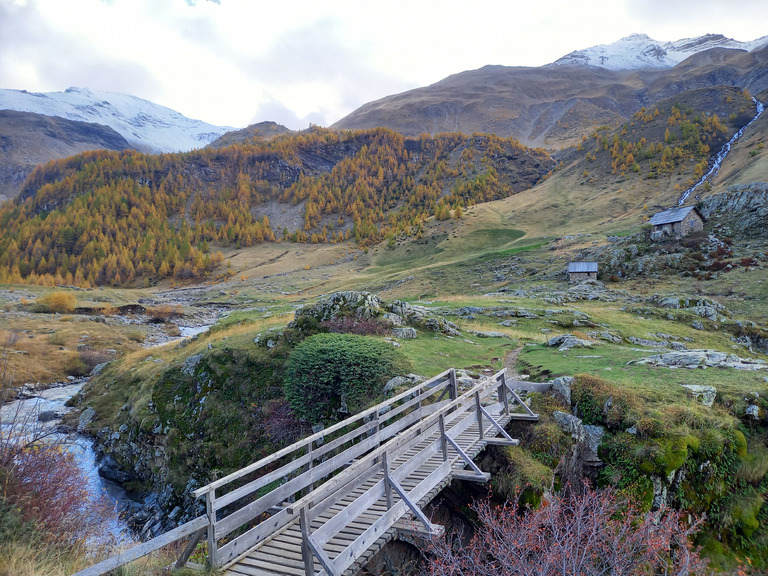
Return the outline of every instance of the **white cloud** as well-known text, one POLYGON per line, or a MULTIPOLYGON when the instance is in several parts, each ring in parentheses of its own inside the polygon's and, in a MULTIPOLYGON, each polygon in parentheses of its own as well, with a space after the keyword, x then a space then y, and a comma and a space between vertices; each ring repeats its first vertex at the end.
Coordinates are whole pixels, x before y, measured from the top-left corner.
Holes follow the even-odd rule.
POLYGON ((431 84, 451 74, 492 64, 535 66, 548 63, 573 50, 614 41, 633 32, 643 32, 659 40, 672 40, 713 32, 747 41, 767 33, 761 0, 680 0, 626 0, 607 3, 602 0, 541 0, 533 2, 442 0, 393 0, 377 3, 342 0, 291 0, 284 2, 255 2, 251 0, 0 0, 0 87, 52 92, 76 85, 130 93, 176 109, 186 115, 222 125, 243 126, 254 121, 275 120, 297 129, 311 122, 328 126, 364 103, 414 87, 431 84))

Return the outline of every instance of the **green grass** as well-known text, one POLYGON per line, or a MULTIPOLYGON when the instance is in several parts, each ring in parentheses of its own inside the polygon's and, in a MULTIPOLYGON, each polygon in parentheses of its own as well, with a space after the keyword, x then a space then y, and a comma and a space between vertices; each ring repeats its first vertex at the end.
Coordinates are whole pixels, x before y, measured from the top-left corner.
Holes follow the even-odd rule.
POLYGON ((426 332, 420 332, 419 336, 415 339, 410 340, 406 339, 400 340, 401 349, 412 362, 415 373, 425 376, 430 377, 452 367, 457 368, 471 368, 477 370, 487 369, 498 370, 503 366, 503 359, 505 355, 516 347, 516 342, 512 340, 499 338, 481 338, 469 337, 465 339, 434 335, 426 332))
POLYGON ((768 374, 768 370, 753 372, 724 368, 691 369, 632 364, 628 362, 656 355, 660 351, 638 351, 626 346, 603 344, 587 348, 574 348, 565 352, 542 345, 530 345, 525 347, 518 358, 519 365, 526 368, 536 379, 549 379, 560 376, 584 373, 594 375, 632 390, 647 403, 662 406, 669 403, 684 402, 687 396, 682 384, 698 384, 717 388, 719 403, 729 405, 744 404, 743 398, 752 392, 756 392, 763 396, 768 395, 768 384, 763 380, 768 374))

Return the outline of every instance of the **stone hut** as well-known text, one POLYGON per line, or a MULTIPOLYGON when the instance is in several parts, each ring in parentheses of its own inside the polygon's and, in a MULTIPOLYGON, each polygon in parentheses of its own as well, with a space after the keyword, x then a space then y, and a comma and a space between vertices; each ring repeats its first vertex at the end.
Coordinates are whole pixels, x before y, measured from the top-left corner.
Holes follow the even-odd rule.
POLYGON ((691 206, 687 207, 677 207, 660 212, 654 215, 649 222, 654 226, 650 239, 658 240, 668 236, 681 237, 686 235, 694 231, 699 231, 703 229, 705 219, 696 207, 691 206))
POLYGON ((569 262, 568 269, 569 282, 574 283, 590 279, 597 280, 598 270, 598 262, 582 261, 580 262, 569 262))

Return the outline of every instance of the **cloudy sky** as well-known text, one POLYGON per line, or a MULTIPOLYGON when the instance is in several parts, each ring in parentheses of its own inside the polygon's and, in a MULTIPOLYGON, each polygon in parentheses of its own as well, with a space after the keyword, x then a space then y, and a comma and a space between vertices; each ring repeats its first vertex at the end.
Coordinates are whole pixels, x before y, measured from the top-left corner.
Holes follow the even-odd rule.
POLYGON ((435 82, 451 74, 488 65, 540 66, 575 50, 612 42, 639 31, 663 42, 716 32, 746 42, 768 34, 768 13, 763 0, 465 0, 388 0, 384 2, 345 0, 0 0, 0 87, 41 92, 57 91, 76 86, 134 94, 210 123, 238 127, 269 119, 298 130, 311 124, 330 125, 366 102, 435 82))

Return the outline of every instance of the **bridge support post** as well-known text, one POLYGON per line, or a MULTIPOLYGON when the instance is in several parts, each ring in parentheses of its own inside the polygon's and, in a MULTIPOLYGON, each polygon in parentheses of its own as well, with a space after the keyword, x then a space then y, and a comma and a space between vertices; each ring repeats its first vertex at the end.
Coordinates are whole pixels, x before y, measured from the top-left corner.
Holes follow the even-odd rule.
POLYGON ((449 372, 449 400, 456 400, 458 397, 458 388, 456 374, 455 369, 451 368, 449 372))
POLYGON ((445 462, 448 458, 448 444, 446 438, 446 433, 444 415, 440 413, 439 419, 439 423, 441 438, 441 444, 443 455, 443 459, 445 462))
POLYGON ((385 492, 387 504, 387 508, 391 510, 393 503, 392 492, 392 488, 390 475, 389 468, 388 455, 386 451, 382 455, 382 463, 384 472, 385 480, 384 487, 385 485, 385 492))
POLYGON ((475 398, 476 410, 479 432, 479 438, 482 440, 484 437, 483 427, 482 408, 480 396, 480 392, 475 392, 475 398))
POLYGON ((208 520, 207 536, 208 548, 208 562, 212 568, 218 567, 218 558, 215 529, 216 519, 216 510, 214 509, 215 497, 215 490, 206 492, 206 513, 208 520))
POLYGON ((304 564, 305 572, 306 576, 314 576, 314 554, 309 544, 310 532, 310 522, 305 508, 300 508, 300 526, 302 537, 301 551, 304 564))
POLYGON ((508 386, 506 382, 506 376, 504 372, 502 372, 500 380, 500 384, 497 391, 499 401, 504 403, 504 414, 510 414, 509 403, 509 397, 507 391, 508 386))

